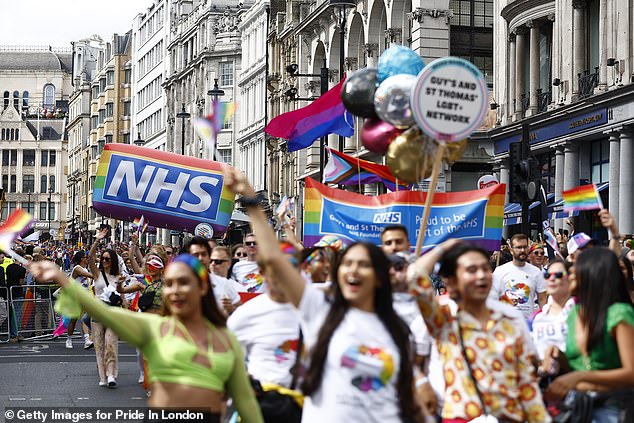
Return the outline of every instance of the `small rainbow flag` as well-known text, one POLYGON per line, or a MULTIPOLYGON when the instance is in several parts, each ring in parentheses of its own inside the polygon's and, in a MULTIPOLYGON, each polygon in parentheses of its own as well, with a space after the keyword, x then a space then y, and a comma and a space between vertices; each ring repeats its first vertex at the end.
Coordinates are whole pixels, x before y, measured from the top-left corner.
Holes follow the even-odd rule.
POLYGON ((23 209, 16 209, 0 227, 0 249, 4 251, 13 258, 24 264, 27 262, 23 258, 16 254, 11 249, 12 245, 17 237, 29 229, 34 224, 34 220, 33 216, 23 209))
POLYGON ((212 101, 212 114, 201 118, 195 118, 194 123, 194 127, 196 132, 200 138, 207 142, 217 161, 220 161, 220 156, 217 151, 217 138, 218 134, 224 125, 231 120, 237 108, 236 102, 222 102, 212 101))
POLYGON ((589 184, 585 185, 582 185, 566 191, 562 192, 564 202, 563 209, 564 212, 585 210, 599 210, 604 208, 599 194, 594 184, 589 184))
POLYGON ((133 224, 137 229, 139 234, 139 236, 147 230, 148 224, 143 215, 142 215, 140 219, 138 218, 134 219, 133 224))

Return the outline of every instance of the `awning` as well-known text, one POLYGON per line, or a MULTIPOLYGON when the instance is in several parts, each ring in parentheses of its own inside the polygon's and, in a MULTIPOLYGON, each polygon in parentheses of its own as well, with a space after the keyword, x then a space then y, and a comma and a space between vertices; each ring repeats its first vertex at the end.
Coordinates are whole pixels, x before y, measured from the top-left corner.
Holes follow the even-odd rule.
MULTIPOLYGON (((559 219, 571 217, 579 215, 579 211, 567 212, 563 212, 563 199, 560 199, 548 207, 548 211, 549 219, 559 219)), ((601 184, 597 185, 597 191, 600 192, 609 187, 609 181, 601 184)))
MULTIPOLYGON (((504 224, 505 226, 518 224, 522 222, 522 208, 520 203, 510 203, 505 206, 504 213, 504 224)), ((539 201, 535 201, 529 205, 529 211, 541 204, 541 202, 539 201)), ((547 194, 547 203, 554 198, 554 193, 550 193, 552 194, 547 194)))
POLYGON ((250 222, 249 216, 237 209, 234 209, 234 210, 231 217, 231 221, 248 222, 250 222))

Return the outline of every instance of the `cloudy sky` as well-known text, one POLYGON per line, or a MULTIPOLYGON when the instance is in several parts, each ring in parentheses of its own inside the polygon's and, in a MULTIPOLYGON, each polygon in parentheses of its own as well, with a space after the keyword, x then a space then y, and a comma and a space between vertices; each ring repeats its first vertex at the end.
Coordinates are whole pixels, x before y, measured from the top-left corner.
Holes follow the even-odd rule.
POLYGON ((123 34, 132 28, 132 19, 139 13, 144 12, 154 0, 0 0, 0 45, 51 45, 57 47, 70 47, 70 42, 98 33, 105 41, 110 40, 113 33, 123 34))

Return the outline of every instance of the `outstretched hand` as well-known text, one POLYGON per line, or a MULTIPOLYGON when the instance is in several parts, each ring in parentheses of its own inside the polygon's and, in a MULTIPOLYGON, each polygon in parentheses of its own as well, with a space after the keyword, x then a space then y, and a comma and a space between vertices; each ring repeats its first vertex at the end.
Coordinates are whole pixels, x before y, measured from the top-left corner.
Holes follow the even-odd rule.
POLYGON ((43 260, 41 261, 33 262, 29 265, 29 269, 38 282, 45 282, 52 281, 63 287, 69 283, 69 280, 65 274, 60 270, 58 265, 51 261, 47 260, 43 260))
POLYGON ((231 166, 227 165, 223 165, 222 167, 224 178, 224 185, 229 189, 237 194, 249 197, 255 196, 255 192, 250 184, 245 174, 241 171, 231 166))
POLYGON ((96 234, 96 238, 97 240, 101 240, 105 238, 107 235, 109 230, 108 228, 104 228, 96 234))

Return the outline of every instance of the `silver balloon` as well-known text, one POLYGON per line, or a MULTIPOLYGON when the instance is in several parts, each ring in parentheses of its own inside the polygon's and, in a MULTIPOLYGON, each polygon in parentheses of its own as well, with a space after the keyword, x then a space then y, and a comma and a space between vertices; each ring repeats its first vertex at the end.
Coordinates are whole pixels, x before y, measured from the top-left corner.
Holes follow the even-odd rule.
POLYGON ((408 128, 415 123, 412 111, 410 105, 410 94, 417 78, 416 76, 407 74, 400 74, 389 77, 382 82, 377 89, 375 94, 374 101, 376 112, 381 119, 391 124, 400 129, 408 128))

